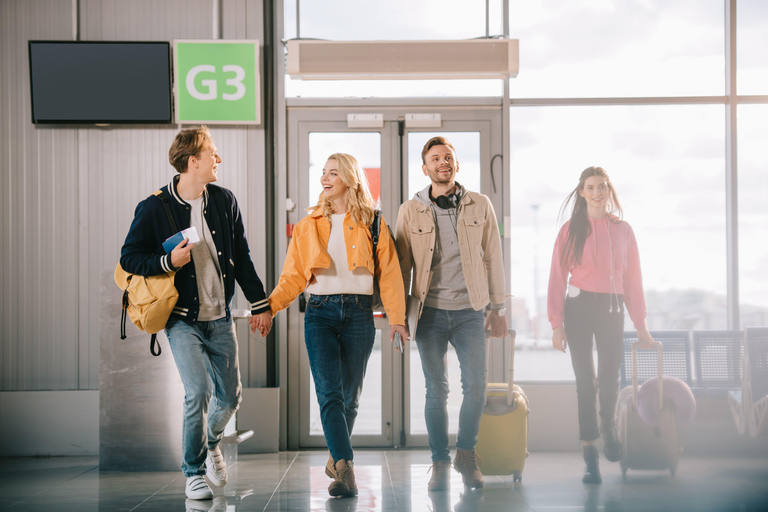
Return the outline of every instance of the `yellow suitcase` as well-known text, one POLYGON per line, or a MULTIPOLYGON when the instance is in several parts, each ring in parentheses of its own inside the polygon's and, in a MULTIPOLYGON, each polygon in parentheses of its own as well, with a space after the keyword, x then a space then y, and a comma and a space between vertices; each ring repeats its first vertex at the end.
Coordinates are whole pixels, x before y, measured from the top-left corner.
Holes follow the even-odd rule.
POLYGON ((488 383, 486 387, 486 402, 478 434, 477 452, 479 461, 479 468, 484 475, 514 475, 514 481, 521 481, 527 452, 528 418, 528 401, 522 389, 513 382, 514 365, 515 330, 508 330, 512 341, 509 362, 507 383, 488 383))

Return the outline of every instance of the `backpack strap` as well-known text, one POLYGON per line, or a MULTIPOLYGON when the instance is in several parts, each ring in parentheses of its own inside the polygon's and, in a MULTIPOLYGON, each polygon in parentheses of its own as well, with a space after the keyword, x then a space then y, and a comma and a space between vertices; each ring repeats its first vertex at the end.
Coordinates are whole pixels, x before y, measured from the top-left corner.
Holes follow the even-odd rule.
POLYGON ((372 246, 374 265, 374 270, 377 264, 377 247, 379 239, 380 234, 381 210, 375 210, 374 219, 371 225, 370 229, 372 241, 372 246))
MULTIPOLYGON (((168 200, 162 190, 158 190, 154 194, 161 200, 172 230, 174 235, 178 230, 170 209, 168 200)), ((157 334, 151 334, 150 351, 153 356, 159 356, 162 351, 159 343, 157 339, 157 334)))
POLYGON ((167 197, 163 193, 161 190, 157 190, 153 195, 157 196, 162 202, 165 211, 172 229, 172 233, 175 234, 178 230, 176 224, 172 215, 170 209, 167 197))
POLYGON ((126 322, 128 302, 128 291, 127 286, 123 293, 122 298, 122 302, 121 325, 120 323, 121 328, 121 332, 120 339, 125 341, 126 337, 126 322))
POLYGON ((150 352, 151 352, 153 356, 158 356, 160 355, 162 351, 159 343, 157 340, 157 334, 152 334, 151 336, 150 347, 150 352))

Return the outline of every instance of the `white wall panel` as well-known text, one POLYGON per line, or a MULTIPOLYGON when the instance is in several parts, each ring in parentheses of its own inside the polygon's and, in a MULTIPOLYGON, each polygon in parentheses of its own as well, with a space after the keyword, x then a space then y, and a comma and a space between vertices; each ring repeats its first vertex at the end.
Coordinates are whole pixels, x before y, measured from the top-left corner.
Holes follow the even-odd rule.
POLYGON ((213 28, 213 14, 214 0, 80 0, 80 15, 81 19, 80 36, 82 40, 119 40, 123 41, 154 40, 164 41, 175 39, 210 39, 214 37, 213 28))
POLYGON ((3 145, 0 190, 4 212, 0 234, 2 241, 2 275, 0 279, 2 294, 2 373, 1 388, 7 390, 72 389, 77 387, 77 280, 76 263, 77 259, 76 132, 75 127, 61 126, 55 129, 31 125, 31 115, 27 41, 31 39, 71 39, 73 34, 72 2, 65 0, 34 0, 23 2, 3 0, 0 4, 0 33, 2 38, 0 60, 0 95, 2 99, 2 122, 0 136, 3 145))
MULTIPOLYGON (((120 125, 106 128, 81 127, 79 131, 80 156, 78 160, 80 188, 79 214, 81 230, 79 243, 81 287, 80 345, 81 388, 94 389, 98 387, 99 363, 99 347, 102 321, 100 317, 101 289, 101 271, 113 271, 119 258, 120 250, 132 220, 136 204, 170 181, 175 172, 167 160, 167 152, 176 132, 176 127, 125 126, 120 125)), ((115 343, 120 343, 119 332, 114 332, 115 343)))
MULTIPOLYGON (((137 203, 170 180, 175 172, 167 161, 167 152, 179 125, 115 125, 110 127, 50 125, 35 126, 31 124, 27 43, 29 39, 73 40, 79 29, 80 40, 134 40, 213 39, 220 31, 223 38, 262 39, 262 0, 24 0, 0 0, 0 189, 2 209, 0 225, 0 390, 33 390, 98 389, 99 376, 101 272, 113 271, 137 203), (79 2, 79 28, 74 23, 79 2)), ((219 184, 233 190, 240 201, 257 270, 262 277, 265 271, 264 224, 264 135, 262 127, 211 127, 224 161, 219 184)), ((263 347, 263 342, 241 340, 243 385, 258 385, 263 379, 249 363, 260 358, 251 357, 249 346, 263 347)))

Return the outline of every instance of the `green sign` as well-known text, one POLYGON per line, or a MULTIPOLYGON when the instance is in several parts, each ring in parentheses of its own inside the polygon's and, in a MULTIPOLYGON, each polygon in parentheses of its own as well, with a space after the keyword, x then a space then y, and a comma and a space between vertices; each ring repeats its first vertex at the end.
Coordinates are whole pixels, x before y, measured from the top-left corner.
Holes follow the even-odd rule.
POLYGON ((186 40, 178 40, 174 42, 175 82, 175 119, 177 123, 242 124, 260 124, 260 86, 258 61, 259 51, 259 41, 226 40, 218 41, 186 40))

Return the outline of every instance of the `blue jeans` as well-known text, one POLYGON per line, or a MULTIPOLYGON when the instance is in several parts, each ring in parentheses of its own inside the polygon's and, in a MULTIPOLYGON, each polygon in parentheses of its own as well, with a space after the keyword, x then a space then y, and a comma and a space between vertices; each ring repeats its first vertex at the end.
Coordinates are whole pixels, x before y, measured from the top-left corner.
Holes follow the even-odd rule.
POLYGON ((457 449, 474 450, 477 442, 477 435, 485 403, 485 382, 486 348, 483 312, 470 309, 454 311, 425 307, 419 321, 415 338, 420 355, 426 388, 425 416, 433 462, 449 459, 447 398, 449 391, 447 364, 448 342, 454 347, 460 366, 463 398, 460 410, 457 449))
POLYGON ((375 338, 371 295, 310 295, 305 314, 305 341, 320 410, 321 420, 327 446, 334 460, 354 460, 350 437, 357 414, 364 376, 375 338))
POLYGON ((222 318, 212 321, 199 321, 191 325, 172 316, 166 326, 165 330, 185 391, 182 434, 182 471, 186 477, 205 474, 204 464, 208 450, 216 447, 221 439, 224 429, 241 402, 242 391, 238 361, 238 348, 233 319, 222 318))

